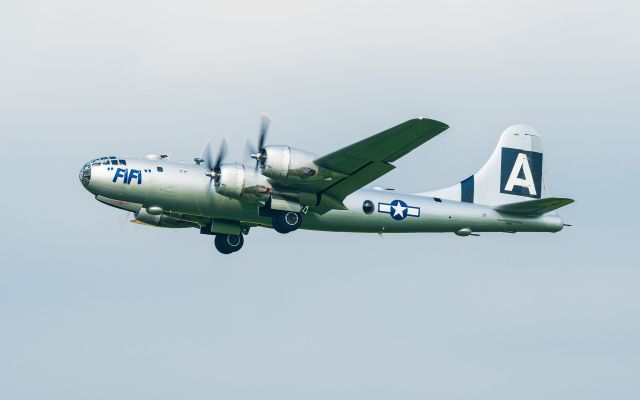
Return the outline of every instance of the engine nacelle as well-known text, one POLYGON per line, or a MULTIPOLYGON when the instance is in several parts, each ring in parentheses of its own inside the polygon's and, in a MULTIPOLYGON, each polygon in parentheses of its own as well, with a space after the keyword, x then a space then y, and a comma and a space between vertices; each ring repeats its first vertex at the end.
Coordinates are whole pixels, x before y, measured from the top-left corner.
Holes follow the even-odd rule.
POLYGON ((141 208, 135 215, 135 222, 143 224, 150 225, 158 227, 173 228, 182 228, 195 227, 197 226, 194 222, 184 221, 163 215, 153 215, 148 212, 145 208, 141 208))
POLYGON ((220 169, 215 178, 215 189, 217 193, 235 199, 241 199, 248 202, 263 205, 267 202, 271 194, 272 188, 266 178, 258 173, 254 170, 241 164, 224 164, 220 166, 220 169))
POLYGON ((286 146, 267 146, 262 149, 260 156, 260 170, 263 175, 273 179, 281 180, 298 179, 309 179, 318 180, 324 178, 323 170, 313 162, 316 158, 316 155, 286 146))

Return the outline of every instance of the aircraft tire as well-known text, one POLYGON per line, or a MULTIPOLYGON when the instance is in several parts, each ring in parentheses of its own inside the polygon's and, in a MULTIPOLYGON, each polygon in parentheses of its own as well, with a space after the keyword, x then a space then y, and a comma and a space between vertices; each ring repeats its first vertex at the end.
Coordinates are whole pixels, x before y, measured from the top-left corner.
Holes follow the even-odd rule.
POLYGON ((239 251, 242 247, 244 243, 244 239, 242 234, 238 235, 221 234, 217 234, 214 241, 216 249, 223 254, 230 254, 239 251))
POLYGON ((297 230, 300 226, 302 222, 302 217, 301 213, 289 211, 290 212, 280 211, 274 211, 272 219, 272 224, 274 229, 279 233, 284 234, 297 230))

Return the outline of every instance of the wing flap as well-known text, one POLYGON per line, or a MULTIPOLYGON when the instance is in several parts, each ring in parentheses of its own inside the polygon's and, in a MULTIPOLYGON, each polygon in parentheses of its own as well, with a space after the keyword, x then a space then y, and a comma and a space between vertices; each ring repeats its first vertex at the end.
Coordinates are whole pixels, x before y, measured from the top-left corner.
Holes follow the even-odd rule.
POLYGON ((527 201, 502 205, 493 208, 498 211, 512 214, 538 216, 553 211, 574 202, 574 199, 564 198, 545 198, 541 199, 527 201))
POLYGON ((314 209, 314 211, 321 214, 332 209, 346 209, 341 201, 347 196, 360 188, 365 186, 396 167, 386 162, 369 162, 368 164, 346 177, 337 182, 322 192, 321 199, 319 206, 314 209))

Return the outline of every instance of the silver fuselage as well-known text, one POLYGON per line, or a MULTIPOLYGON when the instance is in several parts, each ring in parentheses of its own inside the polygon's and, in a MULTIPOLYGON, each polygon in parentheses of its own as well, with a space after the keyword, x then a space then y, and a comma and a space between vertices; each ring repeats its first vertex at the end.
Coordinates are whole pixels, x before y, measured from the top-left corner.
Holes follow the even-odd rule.
MULTIPOLYGON (((490 206, 435 198, 422 195, 400 193, 392 190, 361 189, 348 196, 344 201, 347 210, 333 210, 321 215, 310 211, 304 218, 301 229, 342 232, 395 233, 422 232, 459 232, 462 228, 475 232, 556 232, 562 229, 564 223, 557 214, 547 214, 537 217, 526 217, 500 213, 490 206), (381 212, 381 208, 398 200, 404 202, 414 210, 420 210, 415 214, 396 221, 389 212, 381 212), (363 211, 363 203, 367 200, 372 201, 376 208, 369 215, 363 211)), ((90 167, 90 179, 84 183, 85 188, 97 197, 121 201, 123 205, 135 204, 147 209, 155 207, 169 212, 208 218, 239 221, 250 224, 271 226, 271 218, 259 215, 259 206, 220 195, 215 190, 204 166, 200 165, 171 162, 166 159, 127 158, 123 158, 127 165, 94 165, 90 167), (128 176, 133 169, 141 173, 128 176)))

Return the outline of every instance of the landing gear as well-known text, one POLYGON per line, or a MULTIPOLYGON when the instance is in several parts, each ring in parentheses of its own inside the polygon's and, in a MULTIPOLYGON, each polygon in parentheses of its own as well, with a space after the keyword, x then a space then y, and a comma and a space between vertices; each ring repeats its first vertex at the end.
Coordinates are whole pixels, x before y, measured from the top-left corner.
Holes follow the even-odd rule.
POLYGON ((298 212, 286 211, 282 211, 274 210, 272 217, 272 225, 275 230, 280 233, 285 234, 297 230, 300 226, 302 222, 302 214, 298 212))
POLYGON ((236 235, 222 234, 217 234, 214 241, 216 249, 223 254, 230 254, 238 251, 242 248, 244 241, 243 234, 236 235))

